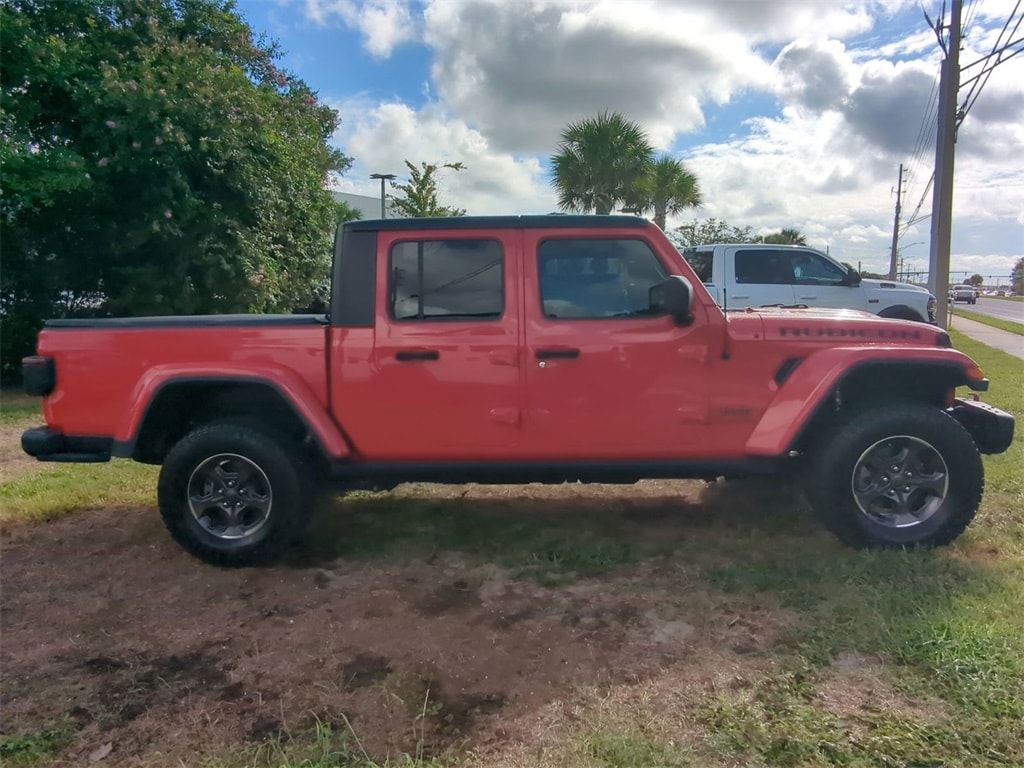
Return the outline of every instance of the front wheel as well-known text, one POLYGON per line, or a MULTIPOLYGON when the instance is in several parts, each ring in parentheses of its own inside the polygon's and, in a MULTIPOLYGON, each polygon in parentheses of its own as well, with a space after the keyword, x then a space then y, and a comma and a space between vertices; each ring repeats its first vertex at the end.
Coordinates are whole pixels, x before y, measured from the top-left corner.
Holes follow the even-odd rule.
POLYGON ((310 515, 310 481, 298 451, 290 450, 269 434, 255 428, 235 423, 213 423, 198 428, 187 435, 173 447, 164 460, 159 479, 158 496, 161 515, 171 535, 184 549, 205 562, 231 566, 264 564, 280 556, 303 531, 310 515))
POLYGON ((984 473, 981 457, 970 435, 956 420, 937 408, 918 403, 868 407, 851 411, 833 433, 834 437, 818 445, 806 491, 818 517, 842 542, 855 547, 906 547, 946 545, 959 536, 973 520, 982 497, 984 473))

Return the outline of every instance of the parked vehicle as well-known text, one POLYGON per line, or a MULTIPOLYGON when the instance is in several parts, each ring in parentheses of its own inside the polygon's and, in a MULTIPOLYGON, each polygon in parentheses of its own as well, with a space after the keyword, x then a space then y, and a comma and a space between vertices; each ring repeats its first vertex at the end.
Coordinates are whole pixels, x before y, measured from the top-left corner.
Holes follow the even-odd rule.
POLYGON ((951 300, 954 302, 962 302, 970 304, 976 304, 978 295, 977 290, 971 285, 962 284, 951 287, 951 300))
POLYGON ((709 478, 757 473, 796 477, 825 526, 851 546, 941 545, 956 539, 975 516, 984 485, 981 454, 1005 452, 1015 431, 1013 416, 969 397, 955 397, 958 386, 984 392, 990 384, 973 359, 951 347, 949 335, 938 327, 847 310, 769 308, 726 313, 657 226, 637 216, 558 216, 363 220, 343 224, 336 233, 330 311, 320 315, 248 315, 49 320, 38 336, 37 355, 24 359, 25 390, 41 397, 45 424, 22 434, 23 450, 44 461, 93 462, 119 457, 161 466, 158 488, 159 511, 173 539, 202 560, 229 565, 269 563, 298 539, 310 518, 314 490, 330 479, 343 487, 389 488, 400 482, 633 482, 645 478, 709 478))
POLYGON ((858 272, 809 247, 753 243, 709 244, 685 249, 681 252, 718 303, 727 309, 773 306, 799 306, 858 309, 884 317, 934 323, 936 300, 926 289, 907 283, 862 278, 858 272))

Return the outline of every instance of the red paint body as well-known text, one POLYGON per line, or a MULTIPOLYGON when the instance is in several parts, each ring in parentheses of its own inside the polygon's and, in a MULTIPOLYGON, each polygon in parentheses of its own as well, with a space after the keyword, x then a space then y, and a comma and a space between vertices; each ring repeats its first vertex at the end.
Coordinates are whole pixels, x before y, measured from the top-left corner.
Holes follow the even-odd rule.
POLYGON ((724 314, 678 252, 656 227, 600 228, 599 237, 643 238, 657 255, 667 273, 686 277, 692 287, 691 322, 682 326, 668 316, 570 320, 545 318, 540 310, 536 246, 549 232, 542 228, 430 229, 429 238, 486 236, 500 240, 504 251, 505 314, 497 321, 394 322, 388 317, 386 255, 392 240, 418 235, 415 229, 379 232, 374 326, 342 327, 319 323, 188 326, 47 328, 39 336, 38 354, 54 359, 56 387, 43 403, 47 425, 68 435, 102 435, 129 443, 137 435, 148 405, 161 385, 178 379, 234 377, 272 383, 309 425, 329 458, 368 461, 724 459, 783 454, 806 419, 850 367, 864 360, 928 361, 961 367, 968 378, 981 378, 972 359, 942 345, 943 330, 925 324, 883 319, 857 311, 768 309, 724 314), (398 362, 396 350, 438 350, 438 359, 398 362), (577 358, 538 361, 537 349, 579 349, 577 358), (781 386, 773 378, 785 360, 803 358, 781 386))

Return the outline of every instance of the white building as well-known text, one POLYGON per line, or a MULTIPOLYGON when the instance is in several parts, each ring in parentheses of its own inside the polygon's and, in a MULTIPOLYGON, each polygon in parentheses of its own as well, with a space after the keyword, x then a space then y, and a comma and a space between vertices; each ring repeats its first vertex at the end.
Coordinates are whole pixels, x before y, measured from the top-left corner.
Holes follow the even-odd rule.
MULTIPOLYGON (((335 200, 346 203, 353 208, 359 211, 361 215, 360 219, 374 219, 381 218, 381 201, 379 197, 354 194, 355 193, 341 192, 332 190, 331 193, 335 200)), ((388 203, 387 210, 387 217, 394 217, 395 213, 388 203)))

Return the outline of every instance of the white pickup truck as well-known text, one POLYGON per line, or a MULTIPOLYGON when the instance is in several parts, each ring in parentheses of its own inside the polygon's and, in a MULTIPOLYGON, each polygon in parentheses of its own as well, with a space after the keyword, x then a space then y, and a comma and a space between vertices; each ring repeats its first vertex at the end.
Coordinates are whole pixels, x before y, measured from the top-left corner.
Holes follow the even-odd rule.
POLYGON ((972 304, 976 304, 978 295, 978 291, 974 286, 967 284, 960 284, 951 286, 949 295, 951 302, 962 302, 972 304))
POLYGON ((744 243, 702 245, 679 250, 697 273, 720 306, 731 309, 780 305, 855 309, 869 312, 883 317, 934 323, 936 299, 928 290, 908 283, 861 278, 858 272, 839 263, 820 251, 804 246, 744 243))

